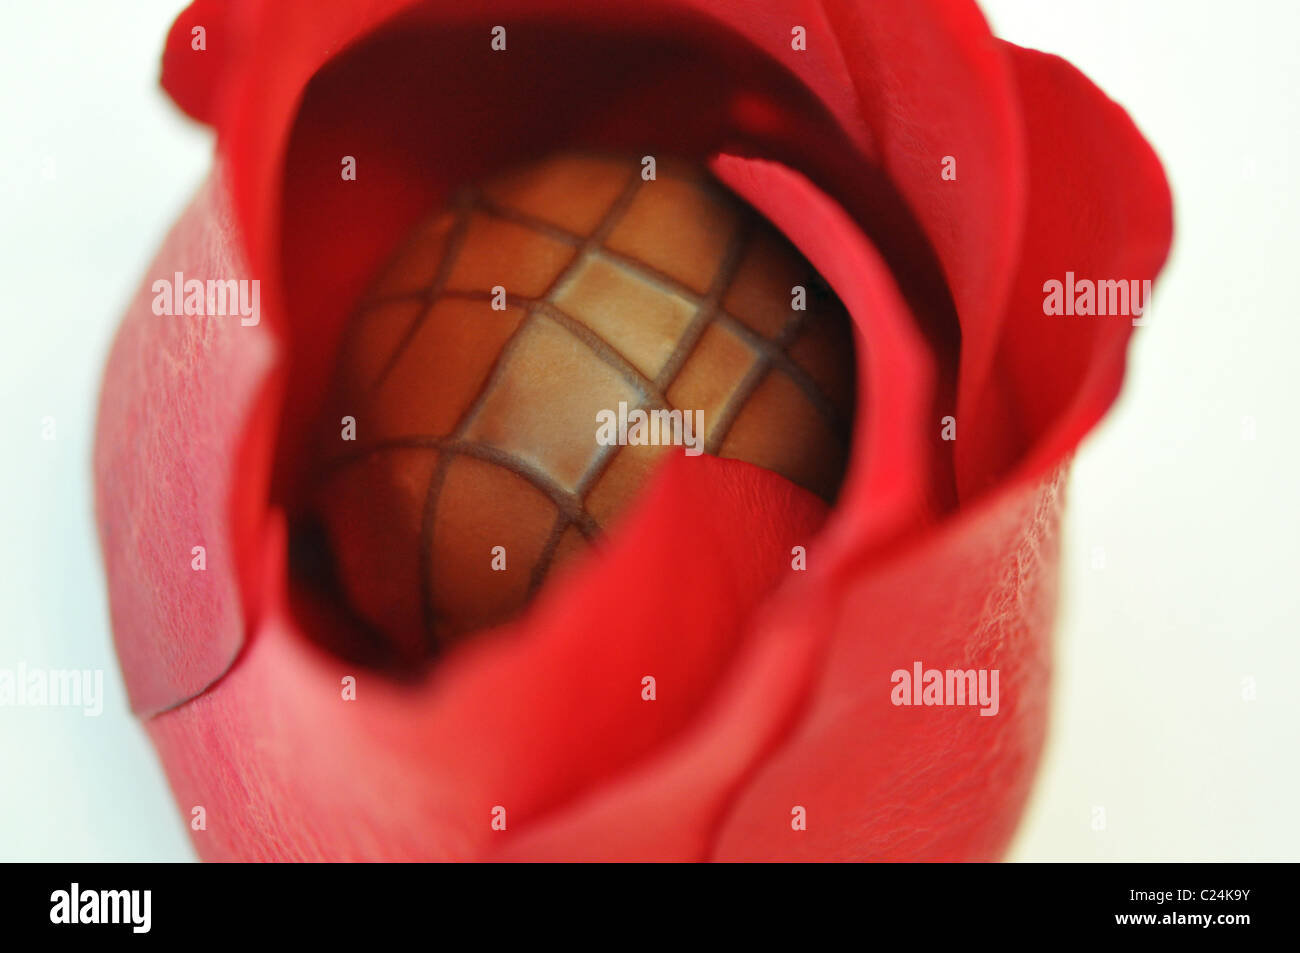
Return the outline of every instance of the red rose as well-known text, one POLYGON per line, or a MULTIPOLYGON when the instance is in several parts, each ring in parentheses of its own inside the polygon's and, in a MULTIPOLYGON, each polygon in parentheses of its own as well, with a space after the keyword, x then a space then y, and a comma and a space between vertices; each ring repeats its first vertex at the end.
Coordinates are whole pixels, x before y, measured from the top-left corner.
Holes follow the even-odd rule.
POLYGON ((218 131, 218 168, 168 237, 125 318, 106 371, 95 457, 97 505, 115 636, 133 706, 145 720, 184 813, 204 808, 193 839, 205 859, 997 859, 1006 847, 1030 786, 1044 733, 1062 485, 1069 454, 1118 393, 1131 320, 1044 314, 1044 283, 1072 274, 1102 280, 1154 279, 1171 243, 1170 195, 1158 161, 1124 112, 1063 60, 994 40, 972 2, 916 0, 907 3, 501 0, 487 13, 458 2, 197 0, 175 23, 164 55, 163 82, 178 104, 218 131), (628 148, 649 140, 670 153, 709 158, 716 174, 796 244, 841 297, 858 327, 859 405, 848 481, 832 512, 775 474, 707 456, 674 458, 603 553, 548 591, 521 621, 470 640, 413 682, 359 670, 323 650, 313 628, 333 624, 288 585, 284 508, 303 482, 304 441, 350 307, 393 244, 455 185, 526 153, 578 144, 628 148), (998 712, 895 704, 893 674, 914 665, 1000 673, 998 712), (258 279, 257 319, 155 314, 155 280, 258 279), (790 570, 794 545, 807 546, 807 571, 790 570), (356 181, 339 177, 342 156, 356 158, 356 181), (640 695, 644 675, 658 682, 653 704, 640 695), (502 25, 508 48, 492 50, 492 27, 502 25), (356 677, 355 701, 341 700, 346 677, 356 677))

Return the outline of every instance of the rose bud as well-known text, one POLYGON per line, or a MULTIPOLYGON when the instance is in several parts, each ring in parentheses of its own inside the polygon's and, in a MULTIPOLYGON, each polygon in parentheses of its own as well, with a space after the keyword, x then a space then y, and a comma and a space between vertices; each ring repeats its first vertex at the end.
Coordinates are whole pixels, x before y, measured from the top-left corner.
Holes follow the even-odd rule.
POLYGON ((1138 282, 1157 277, 1172 241, 1171 199, 1160 163, 1125 112, 1063 60, 997 41, 970 1, 495 0, 488 7, 410 0, 198 0, 174 24, 163 58, 163 85, 183 110, 216 130, 215 171, 163 243, 127 312, 106 367, 95 448, 96 505, 115 640, 128 694, 157 749, 200 856, 215 860, 994 860, 1004 855, 1030 791, 1046 731, 1063 483, 1071 454, 1119 393, 1132 319, 1047 313, 1044 287, 1067 276, 1138 282), (703 411, 703 451, 597 440, 600 411, 653 409, 703 411), (928 682, 932 672, 972 673, 989 704, 947 704, 928 682), (248 288, 257 316, 203 308, 204 283, 248 288), (155 285, 179 275, 199 289, 184 309, 154 313, 155 285), (807 288, 807 314, 794 309, 793 286, 807 288))
POLYGON ((512 618, 549 577, 582 555, 630 504, 670 447, 760 464, 832 503, 843 475, 854 394, 852 337, 847 316, 811 266, 783 237, 694 165, 659 161, 644 171, 640 159, 560 154, 459 192, 454 209, 423 221, 371 286, 344 337, 321 448, 323 474, 314 510, 328 531, 338 578, 359 615, 410 655, 430 638, 444 640, 512 618))

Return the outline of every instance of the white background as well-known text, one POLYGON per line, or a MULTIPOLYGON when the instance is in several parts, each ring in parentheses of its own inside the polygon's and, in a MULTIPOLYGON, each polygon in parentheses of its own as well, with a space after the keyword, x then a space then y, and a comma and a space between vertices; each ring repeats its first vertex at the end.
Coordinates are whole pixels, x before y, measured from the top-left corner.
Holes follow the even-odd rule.
MULTIPOLYGON (((1204 0, 988 0, 983 6, 1000 36, 1066 56, 1132 113, 1165 162, 1176 198, 1177 236, 1173 258, 1131 352, 1131 370, 1120 404, 1079 453, 1070 490, 1052 734, 1033 800, 1010 856, 1018 860, 1300 860, 1300 825, 1296 813, 1300 712, 1294 680, 1300 673, 1300 507, 1293 385, 1300 348, 1294 293, 1298 206, 1294 171, 1300 6, 1288 0, 1221 3, 1204 0)), ((5 6, 0 16, 0 410, 6 454, 0 473, 0 667, 103 668, 108 696, 101 718, 53 709, 0 708, 0 859, 192 859, 183 823, 141 728, 129 717, 112 652, 91 510, 90 451, 99 375, 115 323, 166 229, 208 168, 212 139, 173 110, 156 87, 158 55, 178 0, 136 0, 121 4, 52 0, 5 6), (40 439, 45 416, 57 420, 57 440, 40 439)))

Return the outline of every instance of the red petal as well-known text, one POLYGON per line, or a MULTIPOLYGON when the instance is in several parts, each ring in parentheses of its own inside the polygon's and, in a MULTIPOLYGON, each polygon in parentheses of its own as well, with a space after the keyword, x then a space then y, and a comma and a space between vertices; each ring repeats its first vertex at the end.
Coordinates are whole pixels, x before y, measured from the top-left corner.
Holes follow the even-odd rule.
POLYGON ((856 556, 870 555, 906 530, 917 531, 934 512, 930 477, 931 442, 926 435, 935 430, 924 418, 935 386, 935 369, 906 304, 900 299, 892 275, 859 228, 830 199, 798 173, 775 163, 724 156, 713 163, 714 174, 767 218, 810 260, 843 301, 857 327, 858 409, 850 470, 836 508, 836 518, 828 527, 828 555, 836 569, 856 556))
POLYGON ((221 91, 221 78, 227 63, 235 56, 234 39, 228 19, 232 5, 226 0, 194 0, 177 18, 170 29, 163 53, 161 83, 168 93, 181 109, 194 119, 206 123, 214 122, 218 109, 216 101, 221 91), (196 30, 202 30, 202 49, 195 49, 197 41, 196 30))
MULTIPOLYGON (((960 322, 961 344, 957 417, 964 423, 988 384, 1009 288, 1021 244, 1026 203, 1024 137, 1012 71, 977 7, 968 0, 914 0, 892 3, 863 3, 833 0, 826 5, 887 171, 901 189, 939 256, 960 322), (946 155, 956 159, 956 180, 946 180, 940 175, 946 155)), ((964 499, 969 481, 962 452, 970 442, 964 437, 957 444, 959 485, 964 499)))
POLYGON ((1118 394, 1132 322, 1128 317, 1047 316, 1043 312, 1045 280, 1064 280, 1066 271, 1094 280, 1154 279, 1166 259, 1172 239, 1172 199, 1159 160, 1126 113, 1070 64, 1057 57, 1006 44, 1002 46, 1016 73, 1028 131, 1029 212, 1026 241, 998 351, 993 382, 974 413, 962 417, 960 446, 968 471, 986 486, 1015 464, 1026 478, 1034 479, 1062 459, 1098 421, 1118 394))
POLYGON ((1013 831, 1031 784, 1044 733, 1048 692, 1049 638, 1055 600, 1057 533, 1063 472, 1051 480, 990 496, 914 546, 847 583, 816 687, 797 727, 751 779, 719 825, 714 860, 990 860, 999 858, 1013 831), (974 707, 896 707, 891 703, 892 673, 920 661, 926 669, 999 669, 999 712, 986 718, 974 707), (807 830, 792 830, 793 808, 806 810, 807 830))
POLYGON ((249 572, 260 566, 266 477, 275 413, 266 410, 276 344, 263 326, 241 326, 239 317, 162 316, 153 314, 153 280, 246 275, 218 190, 210 184, 204 188, 164 242, 116 337, 105 374, 94 458, 97 512, 107 577, 114 634, 133 710, 150 714, 200 692, 224 672, 243 644, 249 604, 240 594, 256 592, 249 572), (206 570, 193 570, 195 546, 205 546, 206 570))

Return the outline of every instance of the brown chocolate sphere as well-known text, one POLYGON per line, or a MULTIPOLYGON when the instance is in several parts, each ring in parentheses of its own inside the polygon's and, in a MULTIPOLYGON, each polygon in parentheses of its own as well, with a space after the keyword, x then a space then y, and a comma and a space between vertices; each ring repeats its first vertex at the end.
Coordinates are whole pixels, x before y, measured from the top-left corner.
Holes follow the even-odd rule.
POLYGON ((660 160, 651 179, 639 158, 560 154, 459 193, 450 206, 417 227, 364 297, 341 343, 317 504, 346 597, 360 616, 408 649, 441 642, 512 617, 548 578, 579 556, 624 512, 667 453, 702 452, 754 462, 832 502, 844 473, 855 390, 852 333, 844 309, 800 254, 763 220, 715 183, 701 166, 660 160), (355 440, 341 439, 340 414, 355 418, 355 440), (637 430, 638 410, 656 419, 637 430))

